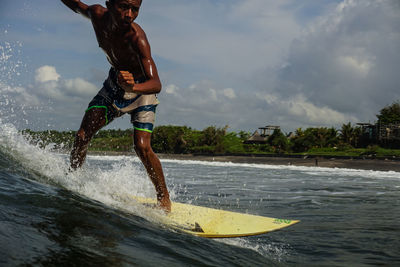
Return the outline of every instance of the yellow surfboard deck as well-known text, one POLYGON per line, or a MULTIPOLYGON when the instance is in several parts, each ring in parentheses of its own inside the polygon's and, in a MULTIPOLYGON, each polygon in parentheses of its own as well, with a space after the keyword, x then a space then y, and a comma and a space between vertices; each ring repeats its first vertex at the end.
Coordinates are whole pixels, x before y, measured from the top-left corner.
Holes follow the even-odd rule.
MULTIPOLYGON (((162 218, 162 222, 169 226, 197 236, 212 238, 228 238, 258 235, 278 230, 290 226, 299 222, 299 220, 292 220, 272 218, 254 215, 221 210, 187 204, 172 202, 171 212, 162 218)), ((134 200, 142 204, 155 206, 156 202, 155 199, 137 197, 133 197, 134 200)))

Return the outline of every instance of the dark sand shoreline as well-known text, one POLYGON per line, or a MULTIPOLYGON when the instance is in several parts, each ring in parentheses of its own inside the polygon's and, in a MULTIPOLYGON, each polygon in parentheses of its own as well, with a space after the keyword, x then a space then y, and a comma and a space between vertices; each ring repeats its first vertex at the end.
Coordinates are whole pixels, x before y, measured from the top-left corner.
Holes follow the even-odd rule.
MULTIPOLYGON (((400 172, 400 161, 395 159, 375 159, 347 158, 325 157, 300 157, 268 156, 256 156, 248 155, 250 156, 214 155, 204 155, 182 154, 157 154, 160 159, 194 160, 202 161, 243 163, 258 164, 281 165, 287 165, 316 167, 341 168, 356 169, 380 171, 393 171, 400 172)), ((136 156, 136 154, 131 152, 88 152, 93 155, 129 155, 136 156)))

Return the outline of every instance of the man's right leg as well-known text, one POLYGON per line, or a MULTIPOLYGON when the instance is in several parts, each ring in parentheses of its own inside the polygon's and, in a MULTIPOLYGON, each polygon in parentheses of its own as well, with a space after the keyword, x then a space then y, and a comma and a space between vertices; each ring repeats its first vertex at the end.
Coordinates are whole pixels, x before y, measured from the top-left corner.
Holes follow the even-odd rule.
POLYGON ((76 169, 82 166, 85 160, 88 147, 90 141, 94 134, 104 126, 106 125, 106 109, 102 107, 95 107, 87 110, 83 118, 80 128, 77 133, 75 139, 73 148, 71 152, 70 160, 71 168, 76 169))

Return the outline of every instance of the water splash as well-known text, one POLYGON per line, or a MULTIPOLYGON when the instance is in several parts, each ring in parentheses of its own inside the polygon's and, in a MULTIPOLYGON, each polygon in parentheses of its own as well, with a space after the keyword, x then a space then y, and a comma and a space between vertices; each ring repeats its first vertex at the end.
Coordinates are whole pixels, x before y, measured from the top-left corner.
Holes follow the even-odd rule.
POLYGON ((18 41, 16 42, 9 42, 5 41, 0 43, 0 70, 1 72, 0 76, 0 80, 5 84, 12 86, 16 86, 19 85, 15 83, 15 76, 21 76, 21 68, 26 66, 20 58, 22 53, 20 48, 22 47, 22 43, 18 41))
MULTIPOLYGON (((30 77, 32 73, 29 72, 27 64, 25 63, 26 59, 23 53, 23 43, 19 41, 0 41, 0 117, 4 123, 10 122, 18 128, 20 129, 34 127, 40 123, 44 125, 43 119, 39 114, 50 109, 48 103, 42 103, 44 100, 40 100, 34 91, 35 87, 29 84, 24 86, 27 77, 30 77)), ((0 38, 7 40, 7 31, 0 34, 0 38)))
POLYGON ((129 197, 133 195, 148 197, 155 197, 155 191, 153 186, 145 173, 135 161, 127 158, 122 159, 105 169, 93 158, 89 157, 89 161, 86 167, 72 173, 69 172, 69 160, 67 155, 54 152, 54 147, 51 143, 44 148, 32 144, 27 136, 23 135, 17 128, 31 128, 35 123, 28 121, 27 114, 33 111, 40 112, 44 109, 40 104, 32 105, 33 88, 23 86, 20 79, 21 73, 25 72, 26 66, 22 60, 22 42, 0 41, 0 153, 7 155, 17 165, 21 167, 21 172, 27 173, 29 179, 34 179, 47 184, 55 185, 66 189, 116 208, 137 214, 143 213, 142 216, 152 220, 157 217, 150 214, 160 212, 144 210, 129 197))
MULTIPOLYGON (((27 125, 28 123, 26 116, 33 107, 30 100, 32 97, 27 90, 27 89, 22 86, 21 81, 21 75, 26 72, 27 65, 22 61, 22 42, 16 41, 15 42, 1 41, 0 44, 0 118, 2 118, 3 122, 14 122, 14 124, 23 125, 27 125)), ((6 31, 3 35, 7 35, 6 31)))
POLYGON ((101 202, 112 207, 139 215, 156 222, 160 212, 144 209, 131 198, 133 195, 145 197, 155 197, 155 191, 153 186, 136 158, 129 157, 121 158, 105 168, 102 161, 98 161, 95 157, 90 157, 85 167, 72 173, 69 172, 69 160, 67 155, 55 152, 51 144, 44 148, 31 144, 26 136, 24 136, 11 123, 2 123, 0 118, 0 152, 6 155, 21 166, 23 170, 31 175, 29 178, 69 190, 91 199, 101 202))
POLYGON ((114 207, 137 213, 141 210, 130 201, 129 195, 137 195, 147 197, 155 196, 154 188, 144 172, 130 160, 126 159, 116 162, 107 169, 102 169, 100 164, 86 164, 87 167, 69 174, 69 160, 67 155, 54 152, 54 146, 50 144, 44 148, 32 144, 27 136, 22 135, 18 128, 23 124, 27 129, 33 122, 29 122, 26 115, 33 110, 41 112, 41 107, 29 105, 32 93, 22 86, 19 78, 26 67, 22 60, 22 43, 2 41, 0 45, 0 152, 6 155, 21 167, 23 172, 29 174, 29 178, 45 183, 68 189, 81 195, 101 202, 114 207))
POLYGON ((290 252, 290 248, 288 244, 282 243, 265 243, 265 240, 259 238, 255 239, 255 238, 250 239, 244 238, 232 238, 230 239, 217 239, 219 242, 233 246, 239 247, 252 250, 263 256, 267 258, 272 259, 278 262, 283 262, 288 256, 290 252))

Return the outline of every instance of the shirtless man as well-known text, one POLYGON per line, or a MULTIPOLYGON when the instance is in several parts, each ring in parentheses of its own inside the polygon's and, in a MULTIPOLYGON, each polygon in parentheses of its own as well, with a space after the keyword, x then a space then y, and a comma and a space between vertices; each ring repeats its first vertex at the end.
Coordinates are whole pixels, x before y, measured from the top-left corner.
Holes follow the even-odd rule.
POLYGON ((149 176, 155 187, 157 194, 157 199, 160 207, 167 211, 171 210, 171 204, 160 161, 153 151, 150 144, 155 115, 155 110, 158 103, 156 96, 161 90, 161 85, 156 66, 152 58, 149 43, 143 30, 134 21, 138 15, 142 0, 106 0, 106 8, 100 5, 87 5, 78 0, 61 0, 67 7, 91 20, 99 45, 104 51, 111 66, 108 77, 105 81, 102 88, 89 104, 76 137, 71 155, 71 168, 76 169, 82 166, 85 159, 89 142, 95 133, 104 126, 110 123, 113 119, 121 116, 126 113, 130 114, 134 129, 134 144, 135 150, 145 167, 149 176))

